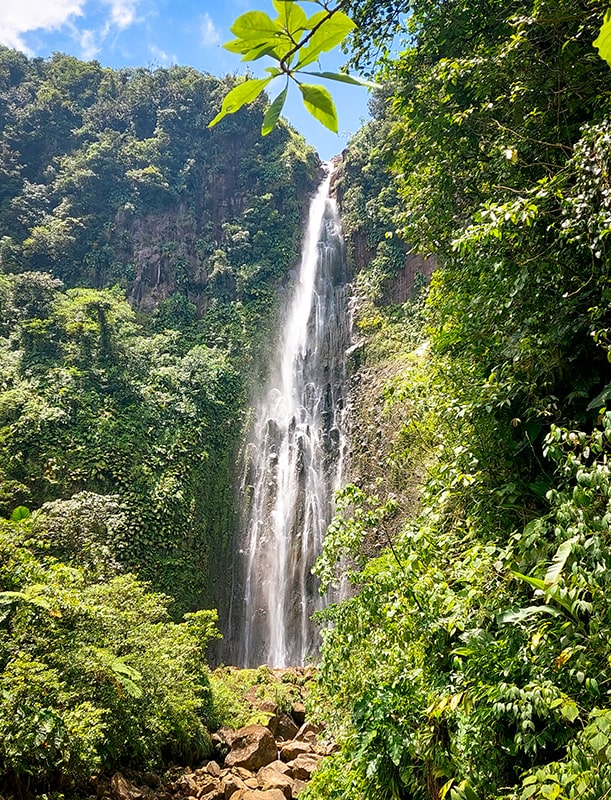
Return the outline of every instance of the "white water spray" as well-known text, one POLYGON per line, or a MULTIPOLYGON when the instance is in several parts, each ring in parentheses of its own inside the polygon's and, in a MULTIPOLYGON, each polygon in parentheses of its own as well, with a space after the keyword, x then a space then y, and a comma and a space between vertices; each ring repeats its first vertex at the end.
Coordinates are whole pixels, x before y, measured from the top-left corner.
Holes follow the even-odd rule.
POLYGON ((316 580, 310 571, 322 547, 323 538, 333 513, 333 496, 341 477, 344 442, 341 417, 344 406, 345 352, 349 343, 350 328, 344 289, 345 263, 341 229, 335 202, 329 197, 330 173, 312 200, 303 247, 299 276, 281 330, 280 343, 269 385, 257 409, 253 433, 247 446, 243 501, 246 506, 243 545, 244 570, 242 584, 244 600, 235 662, 248 667, 264 663, 274 667, 302 664, 317 651, 319 634, 310 616, 321 606, 316 580))

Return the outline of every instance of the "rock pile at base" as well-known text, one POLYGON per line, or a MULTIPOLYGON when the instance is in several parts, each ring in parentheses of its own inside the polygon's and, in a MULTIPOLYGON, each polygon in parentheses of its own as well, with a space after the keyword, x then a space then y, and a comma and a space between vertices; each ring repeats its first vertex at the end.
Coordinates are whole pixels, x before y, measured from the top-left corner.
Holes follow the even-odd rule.
POLYGON ((305 720, 305 708, 302 702, 294 703, 290 714, 284 713, 270 700, 256 704, 258 714, 266 719, 266 724, 251 724, 237 730, 225 728, 212 735, 218 756, 196 769, 184 769, 165 784, 140 788, 118 773, 112 779, 105 796, 111 800, 216 800, 293 800, 301 795, 322 758, 333 751, 333 746, 322 744, 319 740, 320 729, 305 720))

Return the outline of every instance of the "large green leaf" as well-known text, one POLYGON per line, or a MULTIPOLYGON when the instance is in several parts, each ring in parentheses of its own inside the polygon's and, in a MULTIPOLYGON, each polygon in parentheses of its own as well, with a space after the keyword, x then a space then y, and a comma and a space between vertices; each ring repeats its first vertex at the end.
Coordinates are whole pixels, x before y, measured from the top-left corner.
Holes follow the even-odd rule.
POLYGON ((242 56, 242 61, 254 61, 266 55, 270 56, 279 61, 287 54, 293 45, 287 40, 285 41, 277 41, 273 44, 266 42, 260 44, 248 51, 242 56))
POLYGON ((283 29, 298 39, 303 31, 309 29, 307 15, 299 5, 291 0, 273 0, 273 4, 278 13, 278 17, 275 22, 283 29))
POLYGON ((223 101, 221 110, 209 124, 209 128, 214 126, 225 116, 236 112, 243 106, 254 101, 274 77, 260 79, 249 79, 235 87, 226 95, 223 101))
POLYGON ((599 35, 593 44, 598 50, 601 57, 611 66, 611 8, 606 11, 599 35))
POLYGON ((268 135, 276 125, 283 107, 286 100, 288 89, 288 84, 268 108, 264 117, 261 132, 263 136, 268 135))
POLYGON ((354 85, 371 88, 379 88, 380 84, 343 73, 323 72, 316 72, 304 71, 304 74, 354 85))
MULTIPOLYGON (((35 584, 25 588, 23 592, 17 591, 8 591, 0 592, 0 605, 10 605, 22 601, 27 603, 47 610, 51 610, 51 605, 48 599, 44 597, 43 593, 46 587, 41 584, 35 584)), ((58 611, 54 616, 61 616, 58 611)))
POLYGON ((497 615, 497 620, 498 624, 514 624, 523 622, 535 615, 546 614, 553 616, 560 616, 561 612, 557 609, 548 605, 538 605, 536 606, 531 606, 519 609, 515 611, 506 611, 497 615))
POLYGON ((573 545, 577 542, 579 537, 575 536, 561 543, 556 552, 550 566, 545 575, 544 582, 548 586, 558 581, 562 571, 572 551, 573 545))
POLYGON ((31 513, 30 509, 25 506, 21 505, 16 507, 13 511, 11 515, 10 519, 15 522, 21 521, 30 517, 31 517, 31 513))
POLYGON ((237 38, 223 44, 223 48, 233 53, 243 54, 248 52, 253 49, 253 40, 246 40, 239 38, 237 38))
POLYGON ((239 16, 229 30, 237 36, 242 39, 254 41, 272 40, 281 30, 277 23, 268 16, 265 12, 259 11, 251 11, 239 16))
MULTIPOLYGON (((297 67, 300 69, 316 61, 322 52, 327 52, 343 41, 348 34, 357 26, 344 12, 337 12, 322 23, 319 29, 315 31, 305 48, 301 51, 297 67)), ((327 12, 320 12, 311 17, 307 24, 312 28, 325 16, 327 12)))
POLYGON ((334 133, 338 133, 338 122, 336 109, 332 97, 326 88, 318 85, 304 84, 299 84, 305 106, 310 113, 326 127, 334 133))

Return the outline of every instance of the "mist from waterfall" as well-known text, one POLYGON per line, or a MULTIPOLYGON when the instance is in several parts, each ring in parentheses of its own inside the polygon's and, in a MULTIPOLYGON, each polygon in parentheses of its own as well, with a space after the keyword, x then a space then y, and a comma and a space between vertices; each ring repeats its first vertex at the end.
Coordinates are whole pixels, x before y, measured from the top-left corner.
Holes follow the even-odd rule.
POLYGON ((271 378, 257 407, 250 440, 246 446, 244 480, 242 488, 243 518, 242 551, 243 567, 241 582, 243 604, 234 624, 238 625, 234 662, 245 667, 266 664, 275 667, 302 664, 318 652, 319 633, 310 616, 323 605, 311 569, 321 549, 325 532, 333 514, 333 497, 341 478, 345 439, 341 428, 344 406, 345 352, 349 345, 350 326, 345 293, 346 269, 341 227, 335 201, 329 197, 330 171, 311 202, 298 279, 283 318, 275 361, 270 372, 271 378))

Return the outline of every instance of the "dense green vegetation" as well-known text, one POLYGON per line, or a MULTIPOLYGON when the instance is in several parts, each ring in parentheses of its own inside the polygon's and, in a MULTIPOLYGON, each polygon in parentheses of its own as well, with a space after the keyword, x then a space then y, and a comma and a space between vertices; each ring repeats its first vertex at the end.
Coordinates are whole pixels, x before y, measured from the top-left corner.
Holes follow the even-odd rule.
MULTIPOLYGON (((347 231, 372 256, 355 280, 358 297, 360 425, 366 440, 352 447, 353 484, 343 488, 317 571, 324 585, 335 580, 341 555, 352 557, 353 596, 329 609, 314 706, 342 747, 315 776, 308 797, 349 800, 604 800, 611 792, 611 469, 609 273, 611 72, 592 47, 606 4, 592 0, 346 0, 340 6, 356 20, 352 58, 385 85, 374 102, 375 119, 353 139, 339 179, 347 231), (388 292, 408 248, 437 260, 430 290, 402 306, 388 306, 388 292), (410 29, 402 52, 390 52, 390 36, 403 23, 410 29)), ((275 288, 295 257, 300 203, 317 166, 311 154, 283 124, 258 140, 263 100, 207 130, 231 84, 184 68, 114 72, 60 55, 41 62, 4 49, 0 53, 0 235, 0 360, 0 511, 0 767, 8 792, 72 790, 100 771, 197 759, 208 751, 207 728, 224 720, 243 721, 231 681, 208 675, 203 648, 213 634, 214 612, 180 615, 222 598, 231 528, 231 483, 248 375, 273 320, 275 288)))
POLYGON ((363 474, 363 457, 357 463, 358 486, 346 488, 317 571, 328 581, 338 553, 353 552, 355 596, 328 611, 318 697, 319 711, 342 741, 343 752, 322 769, 308 795, 314 798, 409 798, 427 800, 606 798, 611 790, 611 644, 610 471, 611 415, 605 408, 611 392, 609 358, 609 108, 611 73, 593 47, 606 5, 593 2, 467 2, 350 3, 358 14, 369 9, 358 34, 356 58, 366 64, 386 19, 392 26, 396 12, 411 10, 409 45, 379 66, 390 97, 376 104, 378 120, 357 136, 347 154, 342 187, 353 229, 364 238, 386 221, 387 238, 359 282, 363 373, 386 376, 364 400, 363 416, 377 402, 381 438, 369 477, 363 474), (383 250, 394 242, 395 230, 410 247, 435 258, 438 266, 426 299, 398 308, 384 305, 380 291, 401 261, 383 250), (397 201, 387 189, 378 205, 368 193, 385 160, 395 177, 397 201), (407 501, 406 483, 413 472, 423 474, 417 513, 407 501))
POLYGON ((69 543, 61 558, 73 548, 76 535, 59 531, 62 517, 109 551, 111 557, 175 598, 175 613, 220 603, 233 529, 232 483, 248 385, 244 378, 255 364, 274 318, 277 285, 297 260, 302 200, 315 178, 316 160, 311 150, 284 124, 262 143, 257 130, 263 104, 233 117, 223 130, 207 131, 219 97, 232 83, 185 68, 115 71, 59 54, 44 62, 4 48, 0 52, 0 169, 3 175, 0 205, 0 261, 4 275, 0 287, 2 382, 0 400, 0 509, 6 517, 23 504, 53 523, 57 540, 69 543), (113 524, 100 523, 111 503, 113 524))
POLYGON ((48 542, 39 538, 36 524, 28 518, 16 523, 1 522, 0 551, 2 558, 0 605, 0 657, 3 665, 0 680, 0 759, 3 787, 20 795, 58 787, 72 791, 102 770, 126 766, 158 768, 168 759, 191 760, 210 753, 210 739, 205 724, 215 718, 204 651, 214 633, 215 612, 201 611, 188 615, 181 624, 171 622, 167 612, 169 598, 151 593, 131 575, 118 575, 101 582, 99 572, 55 560, 48 542))
POLYGON ((206 128, 222 95, 234 83, 185 68, 114 70, 59 54, 42 61, 1 47, 0 56, 0 750, 0 794, 82 790, 92 776, 125 767, 159 769, 170 761, 194 762, 210 751, 208 730, 235 713, 233 692, 216 679, 213 699, 204 653, 214 631, 215 608, 228 602, 233 535, 235 465, 252 376, 257 372, 274 323, 279 286, 297 261, 304 201, 315 182, 318 159, 302 140, 283 123, 263 142, 258 135, 264 100, 213 132, 206 128))

